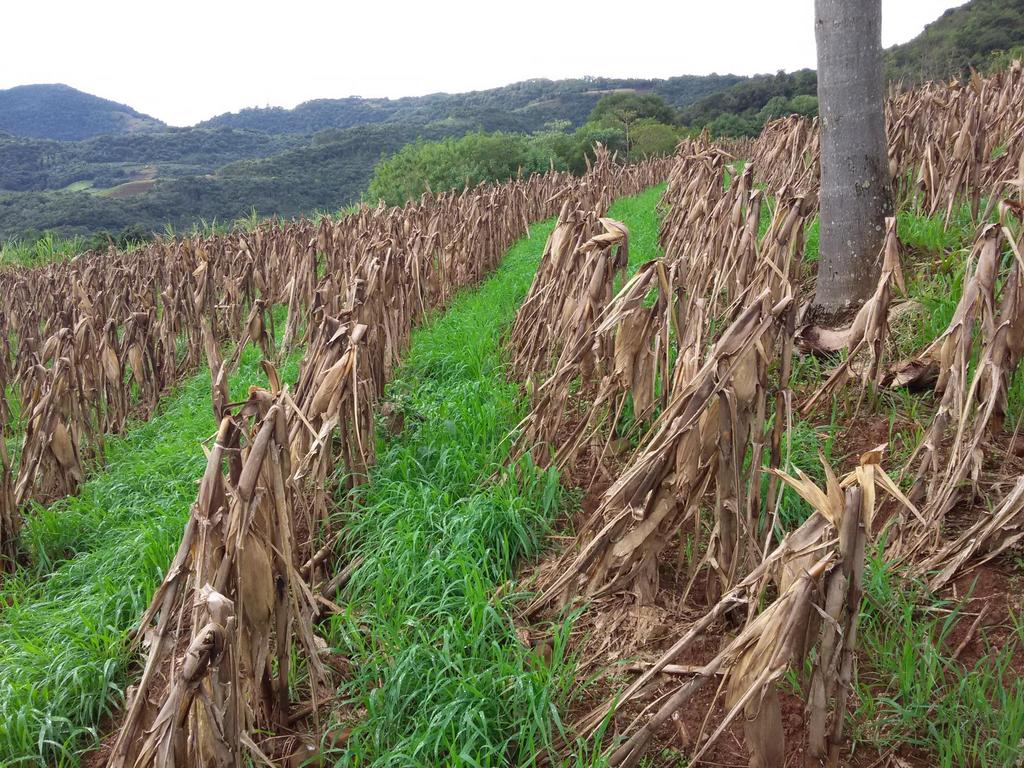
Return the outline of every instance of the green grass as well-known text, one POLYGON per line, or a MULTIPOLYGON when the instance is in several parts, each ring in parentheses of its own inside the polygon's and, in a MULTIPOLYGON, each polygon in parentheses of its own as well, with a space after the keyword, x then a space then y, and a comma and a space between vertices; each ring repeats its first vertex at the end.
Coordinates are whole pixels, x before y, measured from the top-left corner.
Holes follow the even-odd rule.
POLYGON ((964 205, 955 210, 948 226, 946 226, 943 214, 927 215, 907 210, 900 211, 897 216, 897 233, 901 243, 906 249, 934 256, 947 255, 958 251, 965 246, 969 247, 972 243, 975 228, 971 219, 969 206, 964 205))
MULTIPOLYGON (((832 423, 817 426, 798 418, 782 435, 781 448, 781 469, 794 476, 797 467, 821 487, 825 485, 825 473, 819 457, 819 451, 831 465, 837 427, 834 410, 832 423)), ((777 531, 780 542, 785 533, 794 530, 807 520, 813 510, 794 490, 780 482, 779 487, 779 525, 782 531, 777 531)), ((766 475, 762 480, 762 498, 766 498, 768 479, 766 475)), ((770 455, 767 449, 764 456, 765 467, 769 464, 770 455)))
POLYGON ((646 190, 635 196, 622 198, 614 202, 608 209, 606 216, 625 222, 629 230, 629 258, 628 275, 633 275, 641 264, 664 255, 658 239, 660 220, 656 209, 667 184, 660 184, 646 190))
MULTIPOLYGON (((85 482, 78 495, 35 510, 27 519, 21 539, 31 564, 4 581, 0 592, 0 648, 0 765, 76 765, 80 752, 96 743, 98 722, 122 702, 128 656, 124 639, 139 619, 177 547, 206 462, 199 444, 217 430, 210 403, 210 376, 206 370, 179 385, 149 422, 132 426, 123 437, 107 438, 106 469, 85 482)), ((232 382, 232 397, 243 398, 249 384, 265 384, 258 351, 249 347, 232 382)), ((281 372, 288 381, 294 378, 298 363, 293 357, 281 372)))
POLYGON ((855 686, 857 694, 851 720, 854 748, 912 747, 927 752, 939 767, 952 768, 959 766, 997 767, 1017 764, 1024 756, 1024 684, 1012 663, 1013 655, 1024 647, 1024 625, 1018 617, 1011 617, 1013 626, 1008 641, 998 647, 987 646, 987 653, 975 663, 966 666, 950 657, 956 645, 951 634, 958 621, 972 622, 971 616, 961 615, 965 602, 942 602, 898 578, 885 563, 878 548, 869 558, 865 579, 865 598, 858 641, 861 663, 855 686))
POLYGON ((968 207, 964 206, 955 211, 948 228, 942 215, 927 216, 909 211, 901 211, 897 217, 897 232, 904 250, 903 268, 908 281, 907 290, 909 297, 922 304, 922 312, 894 333, 898 351, 901 356, 909 356, 921 351, 943 332, 952 318, 963 291, 964 273, 967 258, 974 241, 974 228, 968 207))
MULTIPOLYGON (((383 445, 369 483, 357 492, 357 504, 340 522, 349 532, 352 551, 365 557, 343 596, 344 613, 332 617, 327 635, 333 647, 351 659, 352 678, 343 683, 344 711, 358 710, 347 745, 330 756, 340 766, 496 766, 532 764, 534 755, 550 746, 559 726, 558 712, 573 688, 572 660, 566 658, 567 624, 551 627, 550 659, 542 659, 517 638, 513 618, 522 598, 513 583, 517 561, 536 555, 563 496, 557 475, 523 462, 512 475, 503 470, 508 454, 508 436, 528 408, 520 387, 508 381, 502 337, 527 291, 553 221, 532 226, 531 236, 512 247, 496 274, 476 292, 462 294, 445 314, 414 334, 409 355, 387 393, 405 415, 405 430, 383 445)), ((629 225, 633 266, 658 254, 656 205, 661 187, 618 202, 607 213, 629 225)), ((582 754, 577 762, 591 764, 595 756, 582 754)))
POLYGON ((816 215, 810 222, 807 227, 805 239, 804 261, 808 264, 816 264, 819 258, 820 236, 820 219, 816 215))

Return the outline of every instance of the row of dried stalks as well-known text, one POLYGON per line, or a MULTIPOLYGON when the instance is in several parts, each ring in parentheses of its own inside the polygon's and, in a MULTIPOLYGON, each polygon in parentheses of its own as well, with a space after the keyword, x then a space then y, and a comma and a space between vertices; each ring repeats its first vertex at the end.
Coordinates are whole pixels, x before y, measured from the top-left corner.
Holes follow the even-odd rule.
POLYGON ((889 556, 897 562, 908 562, 941 545, 947 515, 955 508, 984 497, 984 485, 1001 476, 1001 465, 1009 444, 1003 437, 1011 384, 1024 354, 1024 287, 1021 272, 1024 262, 1021 246, 1022 223, 1020 211, 1004 204, 1000 206, 1000 223, 981 226, 965 267, 963 293, 948 327, 932 344, 913 359, 893 365, 890 386, 933 387, 938 407, 921 441, 907 463, 906 471, 913 481, 910 496, 921 508, 921 515, 908 520, 890 547, 889 556))
MULTIPOLYGON (((831 662, 849 655, 830 622, 821 630, 810 621, 812 603, 831 611, 837 622, 855 623, 859 574, 863 557, 864 518, 873 508, 874 479, 866 508, 861 484, 851 498, 847 524, 838 481, 825 493, 779 472, 793 347, 799 258, 809 211, 802 195, 785 194, 776 203, 766 233, 759 235, 761 193, 754 188, 755 168, 749 164, 739 173, 723 152, 701 140, 684 143, 665 195, 661 238, 666 256, 644 264, 614 292, 616 277, 627 264, 628 232, 622 223, 597 218, 578 207, 563 209, 552 241, 510 336, 515 374, 534 381, 531 410, 517 432, 515 454, 530 452, 536 462, 570 470, 584 464, 583 476, 611 482, 563 555, 542 568, 530 614, 557 610, 582 598, 596 602, 628 593, 639 607, 652 605, 659 590, 660 564, 682 531, 710 531, 701 559, 691 567, 685 595, 699 585, 712 609, 622 696, 574 724, 578 735, 591 734, 605 717, 621 709, 717 619, 746 613, 750 619, 732 644, 668 697, 657 712, 619 734, 626 741, 608 754, 613 765, 636 765, 656 732, 704 684, 725 671, 727 718, 697 749, 698 758, 742 712, 750 751, 771 765, 784 740, 774 683, 790 668, 798 668, 812 646, 829 655, 829 664, 817 670, 818 709, 838 712, 829 722, 841 723, 842 665, 831 662), (820 515, 777 548, 771 514, 783 480, 820 502, 820 515), (827 583, 843 578, 830 604, 821 599, 827 583), (779 594, 767 611, 756 613, 761 596, 779 594), (766 491, 762 487, 762 465, 777 470, 766 491), (805 574, 797 567, 809 556, 814 562, 805 574), (770 371, 784 379, 770 386, 770 371)), ((824 715, 816 721, 822 750, 829 750, 824 715)), ((874 475, 875 458, 863 470, 874 475)))

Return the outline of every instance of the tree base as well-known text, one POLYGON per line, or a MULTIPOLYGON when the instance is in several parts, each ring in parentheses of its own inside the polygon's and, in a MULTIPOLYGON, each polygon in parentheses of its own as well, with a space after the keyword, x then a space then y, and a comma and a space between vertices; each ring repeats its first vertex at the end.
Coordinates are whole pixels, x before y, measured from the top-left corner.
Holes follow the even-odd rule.
POLYGON ((804 325, 816 326, 826 329, 842 329, 850 326, 861 307, 861 303, 854 303, 840 307, 829 306, 816 304, 812 302, 807 308, 802 320, 804 325))

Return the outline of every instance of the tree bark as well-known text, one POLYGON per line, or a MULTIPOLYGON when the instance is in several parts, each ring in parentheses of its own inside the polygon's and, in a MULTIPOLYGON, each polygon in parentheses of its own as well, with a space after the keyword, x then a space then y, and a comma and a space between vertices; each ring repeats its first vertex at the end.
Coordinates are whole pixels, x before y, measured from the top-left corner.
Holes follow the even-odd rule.
POLYGON ((811 314, 814 321, 838 317, 861 305, 873 292, 880 270, 879 254, 885 235, 885 217, 893 214, 884 112, 884 91, 881 40, 881 0, 815 0, 815 31, 817 48, 819 113, 821 137, 820 243, 818 279, 811 314))

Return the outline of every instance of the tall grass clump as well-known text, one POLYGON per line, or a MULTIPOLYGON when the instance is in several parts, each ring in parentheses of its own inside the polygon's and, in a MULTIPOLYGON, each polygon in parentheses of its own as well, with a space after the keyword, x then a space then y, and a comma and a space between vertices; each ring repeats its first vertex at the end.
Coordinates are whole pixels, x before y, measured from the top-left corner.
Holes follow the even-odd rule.
POLYGON ((35 267, 70 258, 88 248, 89 242, 83 237, 62 238, 48 232, 35 240, 26 240, 10 239, 5 242, 0 242, 0 267, 13 266, 35 267))

